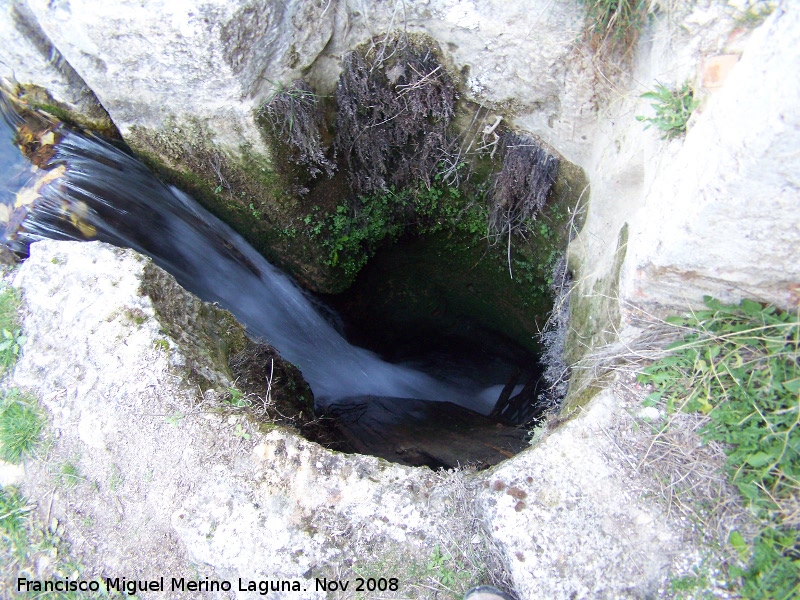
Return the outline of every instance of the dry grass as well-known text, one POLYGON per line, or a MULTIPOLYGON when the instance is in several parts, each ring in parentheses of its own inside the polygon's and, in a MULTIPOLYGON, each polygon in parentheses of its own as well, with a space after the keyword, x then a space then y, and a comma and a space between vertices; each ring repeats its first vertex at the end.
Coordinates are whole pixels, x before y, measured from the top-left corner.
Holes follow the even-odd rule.
POLYGON ((608 433, 633 472, 635 484, 642 495, 656 499, 665 508, 667 517, 676 519, 683 524, 690 523, 694 534, 706 544, 724 546, 732 530, 756 532, 738 490, 729 483, 724 472, 726 457, 723 446, 715 442, 704 443, 698 431, 710 420, 700 413, 686 413, 678 411, 665 416, 664 406, 656 406, 662 416, 652 420, 644 416, 640 406, 650 390, 635 381, 635 369, 621 368, 613 388, 618 397, 623 398, 630 418, 624 419, 616 430, 608 433))
POLYGON ((343 71, 336 89, 337 112, 335 146, 349 172, 353 189, 360 194, 379 192, 394 186, 397 190, 420 181, 430 186, 444 159, 450 156, 452 143, 448 129, 454 114, 456 87, 449 74, 437 58, 438 50, 432 40, 397 33, 384 36, 370 45, 348 53, 343 60, 343 71))
MULTIPOLYGON (((591 352, 572 370, 581 370, 590 376, 581 378, 586 387, 603 380, 613 380, 612 387, 625 412, 606 433, 628 466, 633 487, 643 496, 654 499, 663 506, 668 517, 685 531, 688 523, 695 542, 714 548, 725 548, 730 532, 736 530, 746 537, 757 533, 757 526, 737 489, 729 483, 725 473, 726 456, 724 446, 714 441, 704 442, 699 432, 710 418, 698 412, 683 412, 680 405, 672 412, 667 412, 664 399, 654 404, 659 416, 652 419, 653 411, 643 411, 643 403, 653 389, 637 382, 637 375, 646 366, 670 353, 666 347, 688 332, 687 328, 669 323, 629 303, 621 302, 625 317, 636 333, 620 340, 618 331, 612 332, 619 340, 591 352)), ((731 561, 736 558, 728 547, 731 561)))

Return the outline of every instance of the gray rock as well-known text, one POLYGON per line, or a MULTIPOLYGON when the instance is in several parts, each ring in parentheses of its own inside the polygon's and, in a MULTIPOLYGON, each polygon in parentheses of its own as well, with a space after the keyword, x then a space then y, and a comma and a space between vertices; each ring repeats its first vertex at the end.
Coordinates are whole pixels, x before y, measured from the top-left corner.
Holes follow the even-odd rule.
MULTIPOLYGON (((541 443, 490 470, 474 474, 405 467, 371 457, 330 452, 282 426, 264 426, 225 405, 220 388, 233 382, 210 334, 223 311, 205 305, 159 276, 174 305, 186 307, 179 320, 149 295, 155 267, 141 255, 99 243, 37 242, 14 280, 23 297, 22 325, 28 339, 11 383, 37 394, 48 413, 52 440, 46 458, 27 463, 24 490, 45 511, 59 519, 86 574, 144 579, 162 576, 259 581, 296 580, 306 591, 274 597, 326 598, 316 587, 316 578, 354 578, 365 573, 399 578, 403 585, 432 585, 431 557, 447 551, 465 572, 498 557, 510 568, 511 582, 522 598, 639 597, 658 589, 669 575, 687 573, 700 559, 681 528, 668 521, 661 506, 640 498, 623 458, 603 432, 611 430, 622 413, 613 394, 606 393, 578 418, 549 434, 541 443), (69 460, 81 476, 77 486, 53 488, 53 471, 69 460), (197 384, 199 374, 209 387, 203 394, 197 384)), ((257 592, 237 594, 239 598, 259 597, 257 592)), ((502 577, 502 567, 495 563, 493 574, 502 577)))

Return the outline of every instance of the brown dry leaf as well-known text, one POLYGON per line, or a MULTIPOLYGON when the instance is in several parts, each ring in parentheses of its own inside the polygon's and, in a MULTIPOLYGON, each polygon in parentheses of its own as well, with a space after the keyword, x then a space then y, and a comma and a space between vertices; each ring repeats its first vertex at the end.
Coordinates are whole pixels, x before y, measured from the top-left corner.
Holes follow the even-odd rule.
POLYGON ((39 191, 44 185, 53 181, 65 173, 66 169, 66 165, 61 165, 48 171, 41 177, 35 180, 31 186, 26 187, 19 191, 16 195, 15 207, 19 208, 35 201, 39 196, 39 191))
POLYGON ((85 202, 79 201, 71 205, 69 217, 71 222, 81 233, 86 238, 92 238, 96 236, 96 227, 82 220, 89 214, 89 207, 85 202))

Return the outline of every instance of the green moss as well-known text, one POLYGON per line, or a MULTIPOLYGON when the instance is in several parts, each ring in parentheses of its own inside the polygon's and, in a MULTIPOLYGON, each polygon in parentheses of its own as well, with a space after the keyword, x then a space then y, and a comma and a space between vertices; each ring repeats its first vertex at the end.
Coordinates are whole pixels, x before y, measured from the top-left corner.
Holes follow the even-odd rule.
MULTIPOLYGON (((565 360, 567 364, 575 366, 594 349, 614 341, 621 319, 618 297, 620 272, 626 255, 628 236, 628 225, 626 222, 619 232, 617 248, 611 268, 605 276, 595 281, 591 290, 584 290, 580 282, 570 295, 570 326, 565 343, 565 360)), ((569 412, 586 403, 600 390, 592 370, 582 369, 573 369, 569 387, 563 407, 563 412, 569 412)), ((580 274, 579 265, 570 265, 574 273, 580 274)))
MULTIPOLYGON (((211 388, 225 390, 222 379, 233 380, 228 365, 229 357, 245 348, 249 342, 242 327, 229 312, 200 301, 183 290, 172 277, 151 263, 145 266, 141 294, 150 297, 158 321, 164 333, 177 342, 186 358, 186 377, 203 391, 211 388)), ((157 339, 155 344, 165 350, 170 349, 165 339, 157 339)))
POLYGON ((63 122, 76 127, 90 130, 110 138, 118 140, 122 138, 109 116, 99 104, 88 114, 78 113, 69 108, 66 104, 56 101, 45 88, 32 84, 18 84, 16 89, 17 97, 32 108, 44 111, 63 122))
POLYGON ((256 151, 249 145, 242 143, 235 156, 217 147, 207 127, 195 119, 179 124, 169 120, 159 132, 134 126, 127 140, 139 158, 165 181, 187 192, 209 211, 235 229, 260 253, 277 266, 294 276, 307 287, 319 291, 338 292, 346 287, 342 273, 325 266, 323 250, 308 239, 298 239, 285 235, 309 210, 302 202, 311 202, 308 198, 302 199, 295 193, 291 177, 281 173, 272 158, 256 151))
MULTIPOLYGON (((533 234, 526 239, 513 237, 512 260, 513 278, 509 276, 506 245, 489 246, 486 240, 486 212, 482 197, 471 198, 465 193, 453 199, 448 191, 429 199, 446 203, 442 209, 413 212, 413 227, 403 235, 389 232, 375 247, 377 252, 360 273, 346 296, 329 298, 330 302, 349 317, 359 341, 388 356, 402 353, 402 345, 414 339, 440 340, 445 336, 465 340, 483 339, 483 347, 491 345, 506 349, 516 346, 532 354, 540 354, 538 333, 553 305, 551 282, 553 264, 564 253, 574 220, 572 216, 586 184, 582 170, 564 161, 547 206, 532 227, 533 234), (382 323, 381 340, 360 329, 358 323, 382 323)), ((480 187, 473 176, 474 191, 480 194, 480 187)))

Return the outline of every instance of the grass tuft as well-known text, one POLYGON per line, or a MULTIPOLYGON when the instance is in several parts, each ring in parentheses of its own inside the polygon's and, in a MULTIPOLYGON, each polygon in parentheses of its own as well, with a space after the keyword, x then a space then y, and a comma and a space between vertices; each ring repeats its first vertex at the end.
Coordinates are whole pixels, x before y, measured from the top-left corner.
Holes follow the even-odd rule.
POLYGON ((44 418, 38 407, 35 399, 13 388, 4 394, 0 403, 0 459, 10 463, 17 464, 22 460, 23 456, 31 453, 41 434, 44 424, 44 418))
POLYGON ((26 526, 27 514, 30 509, 27 502, 14 487, 0 487, 0 546, 11 554, 15 558, 19 558, 27 553, 28 541, 28 534, 26 526))

